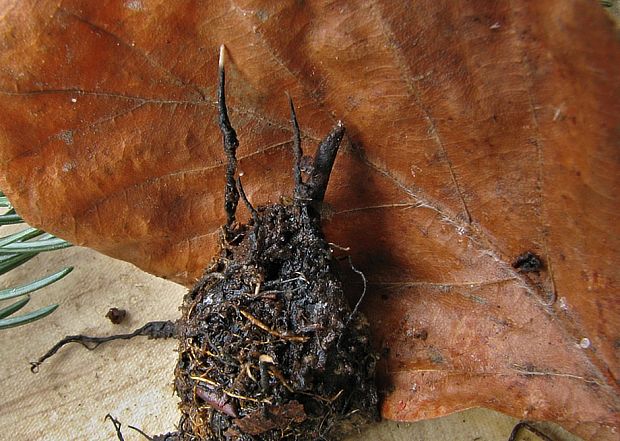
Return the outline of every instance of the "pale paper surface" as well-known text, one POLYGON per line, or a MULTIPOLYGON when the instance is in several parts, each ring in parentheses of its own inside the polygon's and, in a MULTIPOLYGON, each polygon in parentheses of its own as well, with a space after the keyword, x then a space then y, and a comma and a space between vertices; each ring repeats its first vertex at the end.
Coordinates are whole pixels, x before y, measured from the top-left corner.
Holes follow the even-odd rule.
MULTIPOLYGON (((77 344, 66 347, 41 367, 39 374, 31 375, 28 363, 43 354, 63 336, 73 334, 104 335, 129 332, 148 321, 174 319, 179 315, 178 307, 186 290, 180 286, 146 274, 129 264, 109 258, 90 250, 77 247, 41 255, 0 278, 0 287, 14 286, 71 265, 76 269, 63 280, 34 294, 27 311, 53 303, 60 303, 58 310, 40 322, 0 332, 0 439, 24 441, 47 440, 116 440, 112 424, 103 419, 108 412, 121 421, 126 441, 145 440, 126 425, 133 425, 152 435, 173 430, 179 418, 172 386, 173 371, 177 356, 175 340, 151 340, 141 337, 128 341, 116 341, 89 352, 77 344), (110 306, 126 309, 130 316, 120 325, 113 325, 104 317, 110 306)), ((443 418, 411 424, 390 422, 379 423, 348 441, 374 440, 379 441, 466 441, 483 441, 506 440, 517 420, 489 410, 475 409, 443 418)), ((554 426, 545 425, 545 431, 556 441, 573 441, 579 439, 554 426)), ((525 433, 518 439, 537 441, 537 436, 525 433)))

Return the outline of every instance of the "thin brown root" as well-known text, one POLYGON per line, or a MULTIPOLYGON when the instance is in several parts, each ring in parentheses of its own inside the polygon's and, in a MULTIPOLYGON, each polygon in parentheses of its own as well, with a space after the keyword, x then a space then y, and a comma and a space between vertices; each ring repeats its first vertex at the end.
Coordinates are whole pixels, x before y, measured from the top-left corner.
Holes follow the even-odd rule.
POLYGON ((255 223, 256 226, 259 222, 259 217, 258 213, 249 200, 244 190, 241 179, 241 175, 239 175, 236 180, 238 189, 242 200, 246 206, 246 207, 250 212, 255 223))
POLYGON ((128 429, 129 428, 137 432, 143 436, 145 438, 150 441, 155 441, 155 438, 152 437, 143 432, 142 430, 134 426, 128 425, 128 429))
MULTIPOLYGON (((336 257, 338 260, 342 260, 347 259, 352 270, 360 276, 362 280, 363 288, 362 293, 348 318, 345 325, 346 327, 352 321, 354 317, 357 313, 362 302, 365 296, 367 289, 368 282, 363 272, 357 269, 353 264, 352 259, 350 255, 336 257)), ((329 242, 329 246, 333 246, 344 251, 348 251, 350 248, 344 248, 329 242)))
POLYGON ((205 377, 195 376, 190 376, 191 379, 205 383, 215 387, 220 387, 220 385, 216 382, 212 380, 205 377))
POLYGON ((332 242, 330 242, 327 244, 331 247, 329 248, 334 248, 339 250, 342 251, 348 252, 352 249, 349 247, 344 247, 339 245, 332 242))
POLYGON ((239 312, 247 319, 253 324, 268 333, 276 337, 286 340, 303 343, 309 340, 309 337, 305 336, 299 336, 283 334, 277 331, 272 329, 264 323, 250 314, 250 313, 244 310, 240 309, 239 312))
POLYGON ((348 325, 357 313, 360 306, 365 296, 367 289, 367 280, 363 272, 359 270, 353 265, 351 257, 347 255, 351 269, 356 273, 362 278, 363 285, 363 289, 362 293, 350 315, 348 318, 345 326, 348 325))
POLYGON ((318 401, 321 401, 325 403, 332 403, 337 400, 341 396, 344 391, 342 388, 341 390, 331 397, 325 397, 315 394, 303 391, 297 391, 296 393, 302 394, 313 398, 318 401))
POLYGON ((295 394, 295 391, 290 385, 287 380, 282 373, 282 372, 273 366, 271 366, 269 370, 274 377, 290 392, 295 394))
POLYGON ((550 437, 535 427, 528 421, 521 421, 514 427, 509 437, 508 441, 515 441, 519 432, 523 429, 526 429, 532 433, 533 433, 545 441, 554 441, 550 437))
MULTIPOLYGON (((121 430, 122 425, 119 420, 111 416, 111 414, 107 414, 104 420, 110 419, 115 429, 117 437, 119 441, 125 441, 121 430)), ((138 428, 130 425, 128 425, 128 429, 129 428, 138 432, 145 438, 150 441, 155 441, 155 438, 148 435, 138 428)))
POLYGON ((118 440, 120 441, 124 441, 124 438, 121 431, 121 424, 118 420, 111 416, 111 414, 107 414, 104 419, 104 421, 108 419, 110 419, 110 420, 114 426, 118 440))
POLYGON ((128 334, 120 334, 103 337, 94 337, 81 335, 67 336, 54 345, 51 349, 35 362, 30 362, 32 373, 37 373, 41 364, 47 359, 56 354, 60 348, 69 343, 78 343, 85 347, 89 350, 93 350, 102 344, 110 341, 122 339, 125 340, 138 336, 146 336, 151 339, 168 338, 176 337, 176 326, 175 322, 169 321, 155 321, 149 322, 143 326, 128 334))
POLYGON ((272 402, 271 400, 265 399, 258 399, 238 394, 235 393, 231 391, 222 388, 222 392, 231 397, 243 400, 249 401, 257 403, 262 403, 271 404, 272 402))

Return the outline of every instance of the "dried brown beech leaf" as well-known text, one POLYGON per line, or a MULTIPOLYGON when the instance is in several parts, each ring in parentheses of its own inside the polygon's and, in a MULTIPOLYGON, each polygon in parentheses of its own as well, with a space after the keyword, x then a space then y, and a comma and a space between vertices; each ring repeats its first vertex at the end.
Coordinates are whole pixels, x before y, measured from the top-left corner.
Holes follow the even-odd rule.
MULTIPOLYGON (((587 438, 612 439, 618 424, 618 347, 620 327, 618 300, 619 184, 620 46, 612 24, 595 2, 550 0, 532 2, 370 1, 257 1, 171 2, 163 0, 108 1, 3 1, 0 25, 0 184, 26 220, 73 242, 131 262, 149 272, 191 285, 212 257, 223 215, 224 156, 216 123, 215 89, 218 45, 227 44, 230 115, 240 137, 240 165, 249 199, 257 205, 292 193, 291 131, 285 92, 295 98, 307 152, 341 118, 350 136, 338 158, 326 198, 333 215, 325 223, 328 240, 350 248, 354 263, 367 274, 371 290, 364 305, 382 352, 381 380, 386 393, 382 409, 384 417, 403 420, 431 418, 474 406, 484 406, 532 419, 550 419, 587 438), (527 250, 541 257, 542 268, 529 272, 511 265, 527 250)), ((358 279, 350 277, 352 295, 359 295, 358 279)))

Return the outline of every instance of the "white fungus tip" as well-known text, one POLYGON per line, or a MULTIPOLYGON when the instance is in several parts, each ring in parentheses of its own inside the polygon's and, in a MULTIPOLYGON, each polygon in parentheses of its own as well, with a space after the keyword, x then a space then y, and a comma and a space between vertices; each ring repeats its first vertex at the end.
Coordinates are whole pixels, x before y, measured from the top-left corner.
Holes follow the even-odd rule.
POLYGON ((225 51, 225 47, 223 44, 220 47, 219 60, 219 69, 223 69, 224 65, 224 57, 225 51))

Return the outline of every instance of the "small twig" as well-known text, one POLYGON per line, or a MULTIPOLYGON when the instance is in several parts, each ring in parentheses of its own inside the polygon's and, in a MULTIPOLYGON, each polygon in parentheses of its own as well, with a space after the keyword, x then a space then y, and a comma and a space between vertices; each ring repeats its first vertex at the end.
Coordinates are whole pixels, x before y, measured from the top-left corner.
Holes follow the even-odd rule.
POLYGON ((121 431, 121 424, 118 420, 111 416, 111 414, 107 414, 104 419, 104 421, 108 419, 110 419, 112 423, 113 424, 119 441, 124 441, 124 438, 121 431))
POLYGON ((122 339, 125 340, 138 336, 146 336, 152 339, 165 338, 170 338, 176 336, 176 324, 171 321, 156 321, 150 322, 128 334, 120 334, 103 337, 95 337, 80 335, 67 336, 54 345, 51 349, 35 362, 30 362, 32 373, 37 373, 41 364, 47 359, 57 353, 60 348, 69 343, 78 343, 85 347, 89 350, 93 350, 102 344, 110 341, 122 339))
POLYGON ((533 433, 545 441, 553 441, 551 438, 535 427, 531 423, 527 421, 521 421, 514 427, 509 437, 508 441, 515 441, 518 434, 522 429, 526 429, 533 433))

